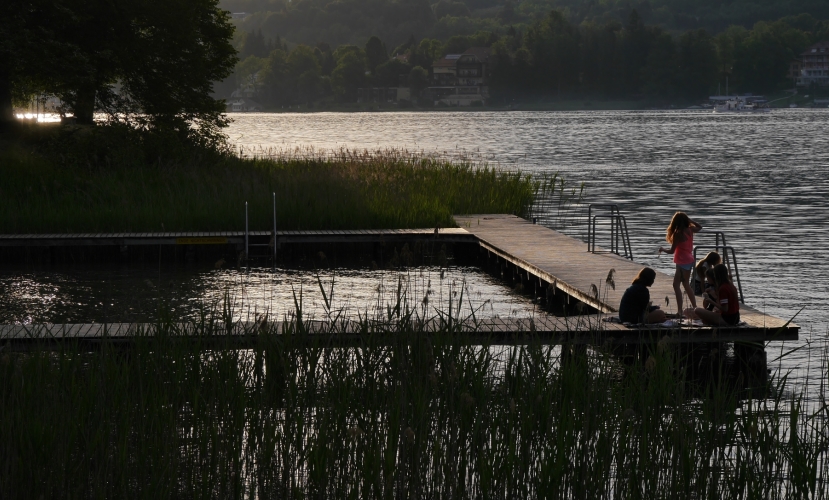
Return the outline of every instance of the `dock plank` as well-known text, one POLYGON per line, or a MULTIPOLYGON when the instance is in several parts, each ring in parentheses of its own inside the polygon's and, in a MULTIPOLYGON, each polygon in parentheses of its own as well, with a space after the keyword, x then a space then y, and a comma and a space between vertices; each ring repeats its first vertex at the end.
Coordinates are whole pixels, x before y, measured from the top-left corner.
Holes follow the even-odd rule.
MULTIPOLYGON (((628 328, 623 325, 601 321, 607 316, 598 314, 569 317, 555 317, 542 314, 532 318, 492 318, 475 321, 465 321, 453 326, 453 330, 466 333, 462 339, 485 345, 552 344, 587 344, 591 345, 650 344, 660 341, 682 344, 736 342, 762 342, 774 340, 796 340, 798 334, 788 330, 781 333, 756 329, 696 327, 690 328, 669 328, 657 327, 628 328)), ((59 349, 61 344, 68 342, 91 343, 97 346, 104 342, 131 343, 141 338, 152 341, 158 329, 157 325, 144 323, 96 324, 52 324, 0 325, 0 340, 7 351, 59 349)), ((252 322, 238 322, 228 330, 224 325, 206 329, 197 325, 185 323, 165 327, 165 338, 194 339, 223 343, 228 347, 243 347, 255 342, 259 334, 258 325, 252 322)), ((333 345, 360 345, 364 340, 360 333, 365 325, 359 321, 338 322, 337 335, 330 335, 330 325, 324 321, 309 321, 306 325, 309 333, 299 338, 292 335, 292 339, 333 345)), ((424 332, 437 332, 445 328, 438 319, 424 325, 424 332)), ((284 331, 282 322, 272 324, 274 333, 284 331)), ((387 335, 388 342, 396 342, 394 335, 387 335)))
MULTIPOLYGON (((515 216, 482 214, 467 216, 454 216, 460 228, 478 237, 481 247, 509 262, 519 268, 543 279, 557 288, 605 313, 617 313, 623 293, 641 269, 643 265, 611 253, 591 253, 584 242, 515 216), (612 284, 606 279, 613 269, 612 284)), ((670 313, 678 312, 672 283, 674 277, 657 271, 657 278, 650 290, 652 301, 670 313)), ((767 315, 747 305, 741 305, 741 319, 753 328, 782 328, 787 321, 767 315)), ((790 323, 789 328, 797 330, 797 325, 790 323)))

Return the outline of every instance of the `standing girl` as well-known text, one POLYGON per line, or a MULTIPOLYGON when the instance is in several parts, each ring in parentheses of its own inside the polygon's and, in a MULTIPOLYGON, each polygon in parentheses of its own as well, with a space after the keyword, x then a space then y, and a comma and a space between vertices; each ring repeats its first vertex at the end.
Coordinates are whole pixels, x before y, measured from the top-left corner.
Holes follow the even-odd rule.
POLYGON ((676 293, 678 314, 682 314, 683 308, 682 291, 680 284, 684 287, 692 308, 696 308, 695 294, 690 284, 690 279, 694 268, 693 245, 693 235, 703 229, 701 225, 691 219, 683 212, 679 211, 674 214, 666 231, 666 240, 672 245, 668 250, 660 246, 658 250, 659 255, 664 252, 673 255, 673 260, 676 265, 673 287, 676 293))

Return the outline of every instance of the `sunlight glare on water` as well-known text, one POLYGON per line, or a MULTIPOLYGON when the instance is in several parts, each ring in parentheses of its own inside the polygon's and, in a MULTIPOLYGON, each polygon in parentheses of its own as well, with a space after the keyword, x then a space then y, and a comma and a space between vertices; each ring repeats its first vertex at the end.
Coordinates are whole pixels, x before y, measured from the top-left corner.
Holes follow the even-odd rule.
POLYGON ((0 307, 0 323, 36 323, 141 322, 152 321, 167 313, 196 321, 203 313, 221 315, 227 310, 234 320, 253 321, 265 313, 273 320, 296 314, 299 303, 304 319, 325 319, 328 314, 349 318, 383 316, 401 300, 401 310, 414 310, 422 317, 431 317, 449 310, 450 300, 455 315, 466 318, 527 318, 539 314, 530 299, 511 291, 499 280, 474 267, 454 266, 443 268, 425 266, 401 271, 340 268, 321 270, 254 268, 247 270, 165 270, 159 273, 157 268, 137 266, 102 265, 77 265, 59 272, 49 269, 0 269, 0 296, 5 297, 0 307))
MULTIPOLYGON (((586 183, 586 203, 617 203, 627 219, 636 261, 673 274, 671 257, 656 257, 656 250, 664 241, 664 231, 674 211, 683 209, 707 228, 723 231, 736 251, 743 290, 749 305, 787 319, 797 313, 803 339, 824 340, 829 329, 829 230, 829 110, 777 110, 763 115, 723 114, 695 111, 520 112, 424 112, 268 114, 234 114, 228 134, 235 145, 282 149, 311 146, 319 150, 345 148, 360 149, 397 148, 434 153, 475 152, 502 166, 538 173, 560 172, 571 185, 586 183)), ((808 354, 790 356, 792 366, 808 354)), ((696 244, 714 243, 701 234, 696 244)))

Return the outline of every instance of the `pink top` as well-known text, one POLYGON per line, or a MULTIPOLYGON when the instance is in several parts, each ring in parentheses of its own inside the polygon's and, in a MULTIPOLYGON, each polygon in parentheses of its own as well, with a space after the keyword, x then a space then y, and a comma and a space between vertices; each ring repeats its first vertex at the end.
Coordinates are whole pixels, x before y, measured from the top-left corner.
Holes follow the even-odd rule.
POLYGON ((693 249, 693 232, 689 229, 685 229, 685 240, 681 242, 677 243, 673 256, 673 260, 675 264, 681 265, 694 264, 693 249))

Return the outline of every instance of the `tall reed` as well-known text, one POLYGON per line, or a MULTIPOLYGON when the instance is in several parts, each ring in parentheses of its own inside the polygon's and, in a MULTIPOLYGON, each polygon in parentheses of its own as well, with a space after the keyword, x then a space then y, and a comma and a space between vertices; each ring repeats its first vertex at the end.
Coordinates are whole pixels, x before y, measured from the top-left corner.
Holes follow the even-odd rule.
POLYGON ((277 227, 281 229, 322 229, 454 227, 453 214, 484 213, 527 214, 539 184, 529 176, 470 161, 453 161, 390 150, 374 154, 343 151, 336 155, 321 157, 300 156, 240 158, 227 155, 202 158, 163 160, 150 164, 116 155, 62 162, 56 155, 43 156, 12 148, 0 155, 0 175, 4 180, 0 190, 0 229, 1 233, 243 230, 245 201, 249 203, 251 230, 267 230, 273 227, 272 193, 276 194, 277 227))
MULTIPOLYGON (((59 352, 2 353, 0 359, 0 494, 4 498, 402 498, 717 498, 825 498, 829 441, 825 387, 820 387, 816 405, 807 404, 804 393, 781 374, 773 378, 770 390, 745 391, 735 380, 716 376, 724 365, 715 361, 706 366, 713 376, 701 379, 688 378, 686 354, 664 341, 651 345, 637 361, 626 364, 599 347, 582 354, 528 339, 525 345, 502 347, 475 344, 484 332, 450 319, 447 305, 429 323, 404 307, 352 323, 334 318, 320 327, 303 320, 301 312, 281 323, 263 322, 251 327, 257 338, 251 349, 237 349, 217 336, 233 326, 220 316, 207 316, 187 327, 166 321, 154 325, 127 351, 105 345, 98 353, 68 346, 59 352), (352 347, 334 347, 332 337, 352 337, 352 347)), ((827 357, 825 348, 818 367, 825 375, 827 357)))

